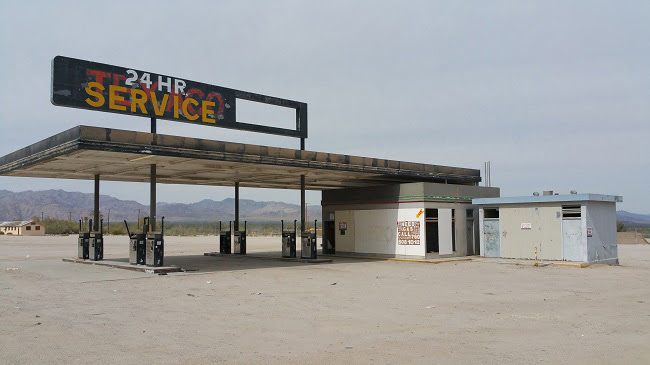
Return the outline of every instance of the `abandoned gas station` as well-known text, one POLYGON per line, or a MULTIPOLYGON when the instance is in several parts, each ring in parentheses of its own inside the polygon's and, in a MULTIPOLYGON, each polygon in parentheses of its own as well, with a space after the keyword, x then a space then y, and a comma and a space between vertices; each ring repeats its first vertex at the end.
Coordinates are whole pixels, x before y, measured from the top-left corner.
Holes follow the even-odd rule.
POLYGON ((296 243, 300 241, 300 260, 317 260, 316 231, 308 231, 305 213, 305 190, 322 191, 322 254, 366 255, 429 258, 480 255, 479 208, 471 199, 500 197, 499 188, 480 186, 480 170, 309 151, 304 148, 307 135, 307 105, 303 103, 109 65, 57 56, 52 64, 52 101, 54 105, 117 113, 150 118, 150 133, 89 126, 77 126, 0 158, 0 175, 46 178, 94 180, 94 217, 86 223, 81 223, 78 244, 78 260, 103 260, 103 233, 100 218, 100 181, 140 182, 150 184, 150 212, 143 230, 129 233, 129 242, 125 242, 124 253, 135 266, 164 267, 164 217, 158 218, 156 212, 156 185, 163 184, 230 186, 235 190, 234 226, 220 227, 218 247, 219 255, 246 254, 246 229, 239 219, 239 187, 289 189, 300 190, 301 201, 300 231, 282 229, 282 239, 277 241, 284 258, 297 259, 296 243), (294 137, 300 140, 299 150, 159 134, 155 131, 158 119, 294 137), (287 129, 237 122, 236 115, 237 98, 296 110, 296 129, 287 129))

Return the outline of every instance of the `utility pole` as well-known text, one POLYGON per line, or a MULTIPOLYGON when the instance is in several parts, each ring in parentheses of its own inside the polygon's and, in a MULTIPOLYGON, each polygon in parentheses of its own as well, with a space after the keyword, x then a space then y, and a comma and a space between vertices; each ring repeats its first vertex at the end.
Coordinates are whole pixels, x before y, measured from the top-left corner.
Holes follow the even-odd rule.
POLYGON ((111 209, 109 207, 108 211, 107 224, 107 231, 110 232, 110 213, 111 209))
POLYGON ((141 209, 139 207, 138 210, 137 225, 138 229, 140 228, 139 223, 141 209))
POLYGON ((70 210, 69 215, 69 221, 72 221, 72 217, 71 219, 72 215, 72 213, 70 210))
POLYGON ((44 212, 41 212, 41 222, 45 221, 44 220, 44 212))

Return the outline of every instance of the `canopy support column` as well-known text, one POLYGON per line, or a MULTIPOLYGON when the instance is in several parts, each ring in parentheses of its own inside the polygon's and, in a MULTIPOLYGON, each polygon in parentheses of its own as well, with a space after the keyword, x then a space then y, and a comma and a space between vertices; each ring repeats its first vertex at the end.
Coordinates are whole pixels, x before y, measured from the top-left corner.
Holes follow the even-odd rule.
POLYGON ((100 220, 99 201, 99 191, 100 177, 97 173, 94 177, 94 201, 93 224, 93 229, 95 232, 99 231, 100 220))
MULTIPOLYGON (((300 190, 301 188, 301 234, 305 231, 306 215, 306 209, 305 194, 305 175, 301 175, 300 186, 301 184, 300 190)), ((301 152, 305 150, 305 138, 300 138, 300 148, 301 152)), ((306 119, 306 114, 305 117, 306 119)), ((301 156, 302 158, 302 153, 301 156)))
MULTIPOLYGON (((156 164, 151 164, 150 167, 150 212, 149 216, 150 228, 151 231, 155 231, 156 227, 156 181, 157 175, 156 168, 156 164)), ((157 134, 156 129, 157 127, 156 122, 156 118, 152 116, 151 121, 151 134, 157 134)), ((156 144, 156 137, 154 135, 153 144, 156 144)))
POLYGON ((156 227, 156 164, 151 164, 150 167, 150 214, 149 220, 152 231, 155 231, 156 227))
POLYGON ((305 231, 306 214, 305 193, 305 175, 301 175, 300 186, 301 184, 301 232, 305 231))
POLYGON ((235 231, 239 231, 239 222, 240 218, 239 211, 239 181, 235 182, 235 222, 234 227, 235 231))

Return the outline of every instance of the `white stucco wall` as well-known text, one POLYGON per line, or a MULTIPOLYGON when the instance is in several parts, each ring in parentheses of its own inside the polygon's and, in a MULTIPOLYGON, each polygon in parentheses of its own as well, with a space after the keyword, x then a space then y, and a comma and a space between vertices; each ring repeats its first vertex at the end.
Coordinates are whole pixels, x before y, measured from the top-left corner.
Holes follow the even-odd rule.
POLYGON ((413 204, 405 204, 397 209, 351 210, 341 210, 335 212, 336 246, 336 252, 368 253, 372 254, 389 255, 424 256, 426 252, 425 229, 425 215, 423 211, 419 214, 423 207, 413 204), (400 245, 398 238, 398 225, 399 221, 419 222, 420 226, 419 239, 419 244, 409 245, 400 245), (348 228, 344 236, 339 229, 340 222, 345 222, 348 228))
POLYGON ((340 210, 335 212, 335 238, 336 250, 342 252, 355 252, 355 232, 354 211, 348 210, 340 210), (347 225, 347 229, 343 235, 339 229, 340 225, 343 221, 347 225))
POLYGON ((354 235, 355 243, 355 252, 362 253, 397 254, 396 240, 397 234, 396 223, 398 219, 398 209, 383 209, 381 210, 360 210, 354 211, 354 218, 356 230, 354 235))
MULTIPOLYGON (((417 206, 411 205, 406 205, 408 208, 401 206, 398 213, 398 221, 416 221, 420 222, 420 245, 398 245, 396 239, 395 244, 397 248, 396 253, 399 255, 426 256, 426 246, 425 223, 424 205, 417 206)), ((397 222, 393 222, 395 231, 397 233, 397 222)))

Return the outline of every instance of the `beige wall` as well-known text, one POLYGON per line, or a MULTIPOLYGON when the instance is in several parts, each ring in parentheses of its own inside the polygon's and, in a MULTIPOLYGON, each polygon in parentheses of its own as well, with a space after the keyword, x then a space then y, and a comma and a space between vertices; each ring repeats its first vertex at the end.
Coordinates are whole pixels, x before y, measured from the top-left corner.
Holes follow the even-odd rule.
POLYGON ((500 228, 501 235, 500 240, 502 257, 513 258, 535 258, 534 248, 538 247, 538 259, 562 260, 562 229, 561 206, 544 206, 530 207, 518 205, 514 207, 501 206, 499 214, 500 228), (521 229, 521 223, 531 223, 531 229, 521 229))
POLYGON ((335 215, 335 240, 337 253, 345 252, 366 253, 385 255, 418 256, 424 257, 426 253, 425 219, 423 207, 408 203, 410 204, 400 204, 400 209, 348 210, 336 210, 335 215), (398 234, 398 225, 399 221, 414 221, 419 222, 420 230, 418 243, 403 245, 399 243, 398 234), (341 222, 347 223, 347 230, 343 236, 338 228, 341 222))
POLYGON ((30 230, 26 230, 26 226, 21 228, 22 232, 22 235, 29 236, 41 236, 45 234, 45 228, 44 226, 40 226, 40 230, 36 230, 36 225, 32 225, 30 230))

